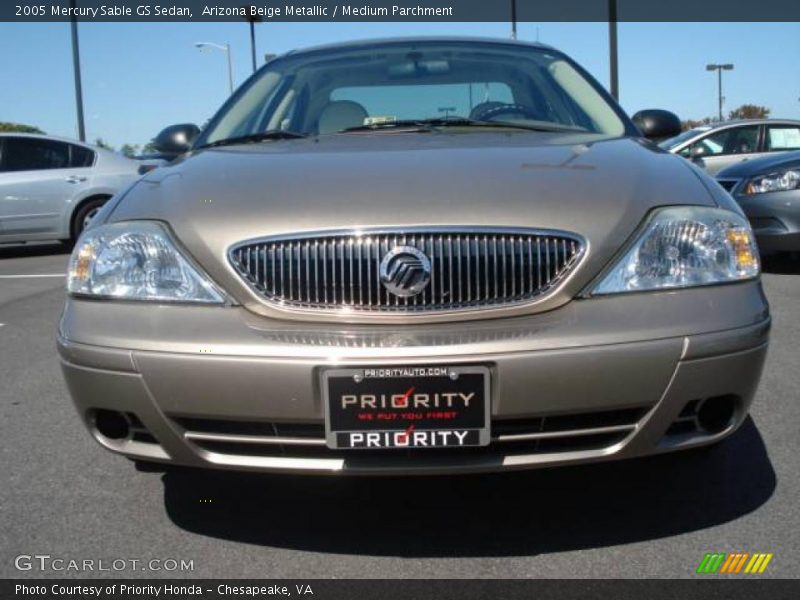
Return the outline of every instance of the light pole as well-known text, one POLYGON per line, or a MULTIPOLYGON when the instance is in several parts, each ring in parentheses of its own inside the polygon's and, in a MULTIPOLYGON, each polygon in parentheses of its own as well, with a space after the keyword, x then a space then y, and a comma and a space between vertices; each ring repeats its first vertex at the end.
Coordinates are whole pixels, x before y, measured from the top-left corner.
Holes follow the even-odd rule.
POLYGON ((257 69, 256 52, 255 24, 262 21, 262 18, 258 15, 253 6, 244 6, 246 14, 245 19, 249 22, 251 51, 252 69, 254 73, 257 69))
POLYGON ((511 24, 512 28, 511 33, 511 39, 516 40, 517 38, 517 25, 516 4, 516 0, 511 0, 511 24))
POLYGON ((727 71, 735 69, 733 64, 709 64, 705 67, 707 71, 717 71, 718 75, 718 111, 719 121, 723 121, 723 115, 722 108, 723 104, 722 87, 722 71, 725 70, 727 71))
POLYGON ((217 49, 224 52, 227 56, 228 74, 230 93, 232 94, 234 90, 233 75, 233 70, 230 47, 230 44, 227 43, 223 45, 210 42, 197 42, 194 46, 202 51, 207 48, 217 49))
MULTIPOLYGON (((74 15, 71 19, 71 34, 75 92, 76 100, 77 116, 78 136, 80 141, 85 141, 85 132, 82 88, 80 64, 80 57, 78 35, 77 19, 74 15)), ((75 9, 75 0, 71 0, 70 6, 75 9)))
POLYGON ((618 57, 617 14, 617 0, 609 0, 608 5, 609 45, 610 88, 611 94, 614 99, 619 101, 618 57))

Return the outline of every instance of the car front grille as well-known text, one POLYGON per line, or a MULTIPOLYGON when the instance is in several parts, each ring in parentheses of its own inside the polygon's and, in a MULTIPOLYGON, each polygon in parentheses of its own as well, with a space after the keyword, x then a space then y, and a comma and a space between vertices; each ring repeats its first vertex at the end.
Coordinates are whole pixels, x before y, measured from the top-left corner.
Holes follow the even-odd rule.
POLYGON ((273 238, 246 242, 233 247, 229 256, 232 265, 238 273, 255 291, 269 302, 283 306, 319 310, 348 310, 362 312, 401 312, 447 311, 526 302, 551 292, 575 267, 584 253, 584 243, 578 235, 560 232, 497 229, 473 231, 390 231, 334 233, 292 238, 273 238), (386 284, 386 272, 382 281, 382 264, 386 265, 392 251, 406 253, 407 270, 395 269, 396 282, 401 288, 418 274, 427 280, 417 291, 403 295, 386 284))

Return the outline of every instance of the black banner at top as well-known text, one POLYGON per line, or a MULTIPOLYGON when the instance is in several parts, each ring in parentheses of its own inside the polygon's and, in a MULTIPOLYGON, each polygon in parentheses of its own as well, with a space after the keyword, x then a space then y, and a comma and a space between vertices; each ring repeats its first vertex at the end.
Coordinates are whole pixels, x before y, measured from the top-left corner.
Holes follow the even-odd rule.
POLYGON ((629 0, 496 0, 289 0, 4 0, 0 5, 0 21, 39 22, 67 21, 73 19, 83 22, 191 22, 237 21, 248 20, 283 22, 333 22, 337 21, 390 22, 505 22, 511 20, 513 4, 518 22, 606 22, 616 11, 616 20, 623 22, 800 22, 800 0, 629 0))

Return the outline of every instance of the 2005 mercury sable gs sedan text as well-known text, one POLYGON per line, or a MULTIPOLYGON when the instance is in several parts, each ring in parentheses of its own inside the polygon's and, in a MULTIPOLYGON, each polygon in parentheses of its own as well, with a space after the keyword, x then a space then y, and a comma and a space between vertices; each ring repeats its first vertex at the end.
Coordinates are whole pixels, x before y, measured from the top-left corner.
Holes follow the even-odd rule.
POLYGON ((716 442, 744 421, 765 360, 770 322, 752 230, 735 202, 703 172, 643 139, 674 135, 678 118, 664 111, 642 111, 631 120, 587 73, 554 48, 510 42, 472 39, 415 39, 352 43, 290 53, 266 64, 243 85, 188 147, 192 126, 173 126, 159 136, 160 145, 189 150, 183 158, 146 176, 105 206, 73 250, 58 345, 69 389, 83 421, 102 446, 134 459, 194 466, 288 472, 380 474, 478 472, 631 457, 716 442))

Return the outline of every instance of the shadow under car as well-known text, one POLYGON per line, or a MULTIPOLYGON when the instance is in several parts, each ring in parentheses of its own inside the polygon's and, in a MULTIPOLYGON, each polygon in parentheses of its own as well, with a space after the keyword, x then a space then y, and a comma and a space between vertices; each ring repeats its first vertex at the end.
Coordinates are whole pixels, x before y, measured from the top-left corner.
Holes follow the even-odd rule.
POLYGON ((163 476, 166 510, 172 521, 183 529, 208 536, 254 544, 308 551, 381 556, 430 557, 465 557, 531 555, 644 541, 699 530, 730 521, 756 510, 772 496, 777 480, 761 436, 750 417, 733 436, 710 448, 632 460, 491 475, 401 478, 296 477, 170 469, 163 476))

